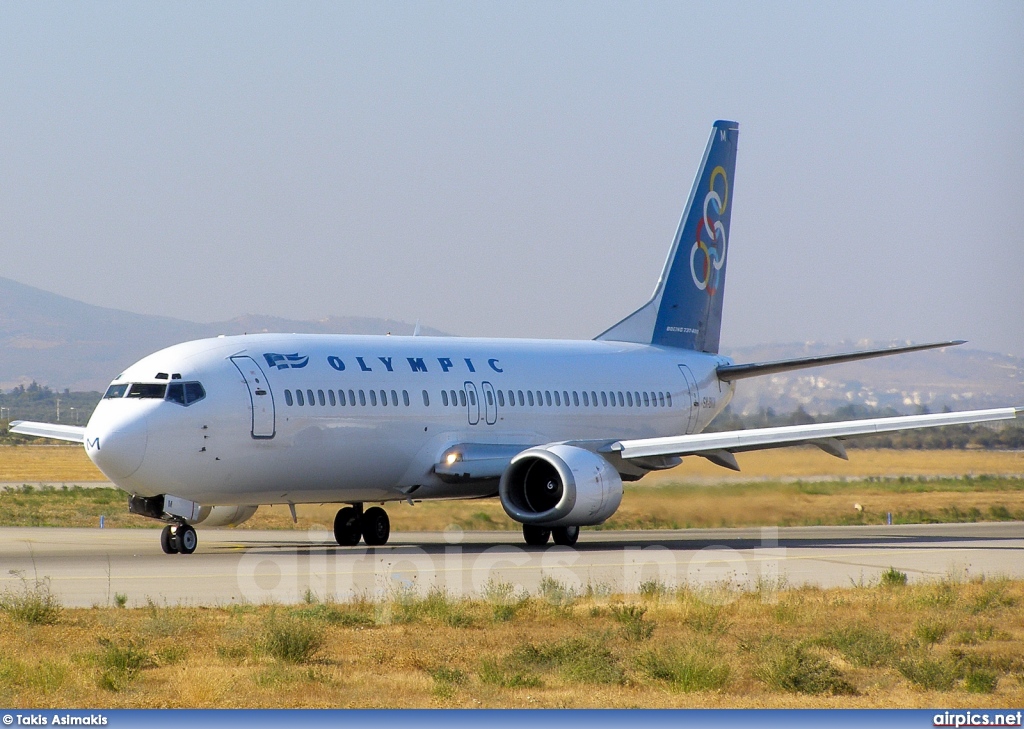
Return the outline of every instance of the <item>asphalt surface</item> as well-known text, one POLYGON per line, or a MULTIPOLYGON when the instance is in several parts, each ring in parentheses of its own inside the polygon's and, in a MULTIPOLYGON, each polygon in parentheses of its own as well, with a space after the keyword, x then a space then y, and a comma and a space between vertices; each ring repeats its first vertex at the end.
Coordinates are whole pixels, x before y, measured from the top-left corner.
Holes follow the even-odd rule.
POLYGON ((551 589, 595 590, 600 594, 637 591, 644 582, 656 580, 668 585, 739 589, 810 584, 825 587, 874 584, 890 566, 908 574, 910 581, 1002 575, 1024 579, 1024 522, 993 523, 854 527, 812 527, 659 531, 584 531, 576 547, 528 547, 512 532, 395 533, 385 548, 339 547, 327 532, 216 530, 199 528, 199 549, 192 555, 164 555, 159 547, 159 530, 128 529, 0 528, 0 592, 46 580, 65 606, 109 605, 125 594, 129 605, 161 604, 216 605, 301 602, 310 591, 320 599, 348 600, 358 596, 379 597, 440 588, 454 595, 480 595, 502 582, 537 595, 544 580, 551 589))

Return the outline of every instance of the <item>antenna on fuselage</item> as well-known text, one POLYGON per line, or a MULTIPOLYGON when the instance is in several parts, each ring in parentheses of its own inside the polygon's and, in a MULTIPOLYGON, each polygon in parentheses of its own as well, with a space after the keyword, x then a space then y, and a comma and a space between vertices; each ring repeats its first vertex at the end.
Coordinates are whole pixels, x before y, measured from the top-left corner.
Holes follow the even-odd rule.
POLYGON ((421 330, 420 326, 420 322, 417 318, 412 336, 420 336, 421 330))

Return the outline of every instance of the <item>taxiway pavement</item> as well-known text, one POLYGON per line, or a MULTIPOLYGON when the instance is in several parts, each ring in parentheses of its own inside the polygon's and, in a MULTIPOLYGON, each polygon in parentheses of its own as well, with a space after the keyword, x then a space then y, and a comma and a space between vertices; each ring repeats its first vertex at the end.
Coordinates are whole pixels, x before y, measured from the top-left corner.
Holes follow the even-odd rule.
POLYGON ((215 605, 301 602, 310 592, 320 599, 348 600, 358 596, 384 597, 410 591, 423 594, 433 588, 468 597, 486 592, 488 584, 509 583, 536 595, 545 577, 549 584, 584 592, 589 586, 599 593, 636 592, 644 582, 739 589, 806 584, 828 587, 872 584, 890 566, 908 574, 910 581, 1001 575, 1024 579, 1024 522, 1001 522, 965 524, 632 531, 584 531, 576 547, 526 547, 517 532, 395 533, 385 548, 339 547, 327 531, 264 531, 199 529, 199 549, 192 555, 164 555, 159 547, 159 530, 143 529, 0 528, 0 590, 22 590, 22 582, 47 581, 64 606, 113 605, 118 594, 127 596, 128 605, 161 604, 215 605))

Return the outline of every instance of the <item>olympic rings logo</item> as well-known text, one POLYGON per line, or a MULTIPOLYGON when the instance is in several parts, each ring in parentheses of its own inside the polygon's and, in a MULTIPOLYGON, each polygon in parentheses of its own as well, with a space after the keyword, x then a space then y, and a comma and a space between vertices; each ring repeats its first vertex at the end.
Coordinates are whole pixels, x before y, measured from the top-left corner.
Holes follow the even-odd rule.
POLYGON ((709 182, 709 189, 703 201, 703 216, 696 229, 696 240, 691 249, 690 256, 691 277, 698 289, 707 291, 709 296, 713 296, 718 288, 722 269, 725 263, 727 242, 725 226, 720 218, 724 215, 728 202, 729 188, 726 173, 722 166, 716 166, 712 171, 709 182), (716 187, 716 183, 720 178, 721 193, 716 187))

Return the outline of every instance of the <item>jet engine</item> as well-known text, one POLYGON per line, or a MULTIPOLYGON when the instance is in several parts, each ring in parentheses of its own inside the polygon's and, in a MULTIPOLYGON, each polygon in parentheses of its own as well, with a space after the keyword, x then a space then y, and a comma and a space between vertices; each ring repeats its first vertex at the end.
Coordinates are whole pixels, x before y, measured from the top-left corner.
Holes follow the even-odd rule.
POLYGON ((505 511, 513 519, 521 523, 548 527, 597 525, 605 521, 616 511, 621 502, 623 487, 619 474, 602 456, 578 447, 556 444, 528 449, 515 456, 501 477, 499 485, 500 500, 505 511))
POLYGON ((258 506, 254 505, 244 506, 236 506, 221 505, 221 506, 201 507, 198 519, 190 523, 197 524, 201 523, 207 527, 236 526, 248 520, 256 513, 258 506))

